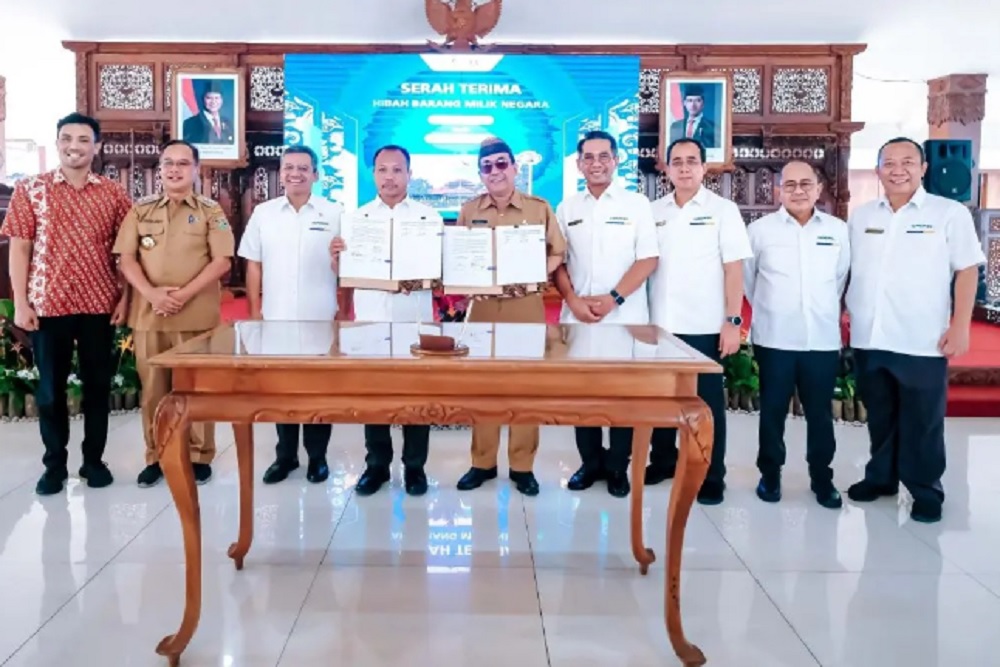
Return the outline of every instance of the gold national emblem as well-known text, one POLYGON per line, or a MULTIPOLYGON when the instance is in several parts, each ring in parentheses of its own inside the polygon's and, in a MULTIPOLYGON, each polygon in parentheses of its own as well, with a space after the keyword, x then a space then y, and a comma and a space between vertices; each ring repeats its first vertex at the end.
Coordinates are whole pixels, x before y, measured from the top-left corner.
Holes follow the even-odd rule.
POLYGON ((151 236, 146 235, 142 237, 140 242, 142 247, 145 249, 151 249, 155 247, 156 243, 155 239, 151 236))

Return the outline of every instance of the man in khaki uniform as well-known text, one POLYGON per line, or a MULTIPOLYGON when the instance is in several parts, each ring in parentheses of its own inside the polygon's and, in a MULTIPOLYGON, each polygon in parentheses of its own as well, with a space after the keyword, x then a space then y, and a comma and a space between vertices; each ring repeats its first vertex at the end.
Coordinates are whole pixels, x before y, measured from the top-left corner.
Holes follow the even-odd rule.
MULTIPOLYGON (((495 138, 484 141, 479 152, 479 171, 488 192, 465 203, 460 212, 457 225, 492 227, 504 225, 541 224, 546 226, 547 252, 547 271, 550 275, 563 261, 566 243, 552 208, 544 199, 517 191, 515 187, 516 167, 512 150, 504 141, 495 138)), ((534 286, 509 286, 502 296, 478 297, 471 315, 470 322, 523 323, 546 323, 542 290, 534 286)), ((539 439, 538 426, 510 425, 509 430, 509 444, 508 455, 511 479, 522 494, 531 496, 539 494, 539 487, 532 470, 539 439)), ((500 435, 500 424, 474 427, 472 438, 472 466, 457 484, 459 490, 472 490, 497 477, 497 457, 500 435)))
MULTIPOLYGON (((163 478, 154 447, 153 418, 158 404, 171 389, 170 370, 150 367, 149 359, 215 327, 220 323, 221 297, 220 278, 230 269, 235 243, 233 233, 222 209, 215 201, 194 193, 193 182, 199 168, 199 154, 195 147, 180 139, 164 144, 159 165, 165 194, 146 198, 135 203, 122 225, 113 251, 121 256, 121 270, 134 289, 128 323, 133 332, 138 371, 142 388, 142 417, 146 448, 146 466, 137 479, 140 487, 153 486, 163 478)), ((194 424, 191 429, 191 456, 196 480, 200 485, 211 477, 211 463, 215 455, 214 424, 194 424)))

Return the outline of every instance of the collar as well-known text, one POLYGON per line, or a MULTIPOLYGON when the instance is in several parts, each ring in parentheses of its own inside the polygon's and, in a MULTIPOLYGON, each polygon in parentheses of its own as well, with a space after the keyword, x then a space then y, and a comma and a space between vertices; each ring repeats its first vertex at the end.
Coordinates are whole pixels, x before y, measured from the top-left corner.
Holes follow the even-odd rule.
MULTIPOLYGON (((784 222, 789 223, 799 224, 798 220, 791 215, 783 205, 778 210, 778 212, 784 222)), ((813 212, 806 224, 817 223, 823 221, 820 215, 818 209, 814 207, 813 212)))
MULTIPOLYGON (((295 211, 295 210, 287 196, 283 194, 281 208, 284 209, 286 208, 295 211)), ((302 209, 305 209, 307 207, 316 208, 314 204, 314 194, 310 194, 310 196, 303 205, 302 209)))
MULTIPOLYGON (((192 208, 197 208, 197 204, 196 195, 192 192, 185 196, 181 201, 181 203, 186 204, 192 208)), ((164 193, 152 208, 160 208, 167 205, 171 199, 164 193)))
MULTIPOLYGON (((910 199, 902 208, 912 206, 918 209, 922 208, 927 198, 927 193, 924 187, 921 185, 915 192, 910 199)), ((886 195, 879 196, 879 204, 891 210, 891 206, 886 195)))
MULTIPOLYGON (((519 210, 524 210, 524 203, 521 193, 516 188, 510 201, 509 205, 519 210)), ((488 194, 483 195, 478 207, 481 211, 492 207, 497 208, 496 202, 493 200, 492 196, 488 194)))
POLYGON ((583 191, 585 199, 588 199, 596 201, 605 198, 614 199, 618 198, 619 190, 618 186, 613 182, 605 189, 600 198, 594 196, 586 186, 583 191))
MULTIPOLYGON (((53 171, 53 183, 67 183, 69 182, 60 167, 53 171)), ((86 182, 87 184, 98 185, 102 184, 99 176, 93 172, 88 172, 86 182)))
MULTIPOLYGON (((709 195, 708 189, 701 185, 695 195, 688 203, 694 203, 701 207, 705 206, 707 200, 709 195)), ((671 191, 667 196, 667 200, 669 204, 678 208, 682 208, 676 203, 676 195, 675 191, 671 191)))
POLYGON ((372 203, 377 209, 387 210, 392 211, 400 209, 405 209, 409 207, 412 201, 408 195, 394 207, 390 207, 380 196, 376 196, 372 203))

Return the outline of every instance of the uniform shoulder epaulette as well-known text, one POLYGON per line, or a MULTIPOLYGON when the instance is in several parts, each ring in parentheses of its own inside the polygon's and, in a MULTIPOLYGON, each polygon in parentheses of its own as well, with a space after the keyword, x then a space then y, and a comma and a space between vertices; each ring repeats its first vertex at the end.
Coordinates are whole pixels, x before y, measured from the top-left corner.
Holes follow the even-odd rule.
POLYGON ((218 202, 206 196, 200 194, 196 194, 196 200, 202 204, 210 207, 215 207, 219 206, 218 202))
POLYGON ((162 195, 156 194, 148 195, 139 199, 134 201, 134 204, 139 206, 146 205, 157 202, 161 199, 162 195))

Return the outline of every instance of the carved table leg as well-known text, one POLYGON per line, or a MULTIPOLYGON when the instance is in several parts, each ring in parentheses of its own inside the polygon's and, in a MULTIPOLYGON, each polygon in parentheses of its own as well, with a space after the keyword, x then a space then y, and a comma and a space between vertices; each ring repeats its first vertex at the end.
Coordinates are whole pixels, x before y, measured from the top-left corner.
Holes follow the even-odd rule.
POLYGON ((630 510, 631 514, 630 528, 632 552, 635 559, 639 564, 641 574, 646 575, 650 566, 656 559, 653 550, 646 547, 644 541, 642 516, 643 512, 643 499, 645 472, 652 433, 652 427, 635 427, 633 431, 631 470, 632 487, 630 500, 631 504, 630 510))
POLYGON ((704 403, 699 400, 684 403, 679 431, 679 459, 670 499, 667 520, 667 573, 665 591, 665 620, 668 637, 675 652, 685 667, 697 667, 706 663, 706 658, 700 649, 687 641, 683 631, 680 606, 680 590, 681 562, 685 529, 692 505, 706 476, 711 458, 714 427, 710 412, 704 403))
POLYGON ((248 423, 233 423, 236 446, 239 480, 239 529, 237 541, 230 546, 228 552, 229 557, 233 559, 237 570, 243 570, 244 558, 251 546, 253 534, 254 507, 253 500, 253 475, 254 471, 253 446, 253 433, 252 424, 248 423))
POLYGON ((156 648, 157 654, 167 657, 170 667, 178 667, 181 655, 196 630, 200 617, 202 594, 201 588, 202 570, 200 508, 190 455, 189 442, 190 425, 187 401, 183 396, 170 394, 160 402, 155 416, 154 431, 160 464, 170 490, 181 522, 185 554, 186 599, 182 622, 176 633, 163 638, 156 648))

